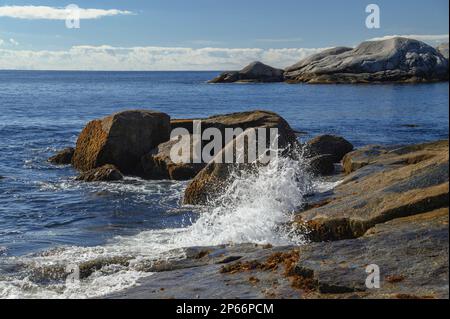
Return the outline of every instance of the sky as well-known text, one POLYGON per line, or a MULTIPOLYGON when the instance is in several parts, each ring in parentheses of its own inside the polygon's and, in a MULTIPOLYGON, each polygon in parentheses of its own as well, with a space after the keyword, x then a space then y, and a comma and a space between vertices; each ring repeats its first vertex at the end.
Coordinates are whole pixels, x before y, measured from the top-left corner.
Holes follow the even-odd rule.
POLYGON ((239 69, 256 59, 277 67, 286 67, 309 55, 334 46, 356 46, 362 41, 393 36, 407 36, 422 40, 432 45, 448 41, 449 0, 347 0, 343 1, 327 0, 239 0, 216 1, 212 0, 180 0, 76 1, 71 2, 35 0, 21 1, 12 0, 0 1, 0 69, 83 70, 228 70, 239 69), (380 29, 370 29, 366 27, 366 5, 376 3, 380 9, 380 29), (80 23, 79 28, 68 28, 66 24, 68 13, 67 6, 72 4, 79 8, 80 23))

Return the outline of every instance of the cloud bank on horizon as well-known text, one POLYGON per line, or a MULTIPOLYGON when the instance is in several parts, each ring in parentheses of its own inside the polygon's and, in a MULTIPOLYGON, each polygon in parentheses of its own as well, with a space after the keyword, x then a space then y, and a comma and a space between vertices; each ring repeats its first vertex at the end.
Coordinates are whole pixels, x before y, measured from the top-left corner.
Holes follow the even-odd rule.
MULTIPOLYGON (((0 69, 47 70, 73 70, 140 71, 189 70, 195 71, 214 70, 238 70, 253 61, 259 61, 278 68, 284 68, 327 48, 295 48, 273 49, 249 48, 217 48, 209 47, 196 49, 187 47, 160 47, 152 46, 130 47, 116 47, 107 45, 95 46, 86 45, 74 46, 68 50, 53 51, 49 50, 20 50, 1 47, 6 43, 11 46, 18 44, 13 38, 8 41, 0 39, 0 69)), ((450 35, 391 35, 378 38, 368 39, 371 41, 386 40, 397 36, 415 39, 435 44, 448 41, 450 35)))
MULTIPOLYGON (((60 8, 45 6, 0 6, 0 17, 4 17, 20 19, 35 20, 43 19, 46 20, 66 20, 68 16, 68 10, 65 8, 60 8)), ((80 19, 96 19, 107 16, 126 15, 132 14, 132 12, 123 10, 113 9, 103 10, 105 9, 89 9, 79 8, 78 10, 80 19)))
POLYGON ((320 52, 324 48, 261 49, 257 48, 205 48, 195 49, 191 48, 151 47, 116 47, 104 45, 102 46, 75 46, 65 51, 40 51, 0 49, 0 69, 47 70, 91 70, 130 71, 191 70, 237 70, 253 61, 258 60, 273 66, 283 68, 295 63, 299 60, 312 54, 320 52))

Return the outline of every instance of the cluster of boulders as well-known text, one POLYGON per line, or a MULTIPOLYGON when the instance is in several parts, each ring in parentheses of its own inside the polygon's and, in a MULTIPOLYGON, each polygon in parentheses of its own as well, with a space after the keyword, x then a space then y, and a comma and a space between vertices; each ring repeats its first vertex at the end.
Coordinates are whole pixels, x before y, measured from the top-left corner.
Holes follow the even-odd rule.
POLYGON ((306 58, 283 70, 273 68, 260 62, 253 62, 242 70, 233 72, 224 72, 216 78, 209 83, 267 82, 308 83, 322 84, 327 83, 372 83, 391 82, 412 83, 425 82, 448 81, 449 64, 448 57, 448 43, 434 48, 423 42, 407 38, 397 37, 379 41, 365 41, 355 48, 341 47, 332 48, 306 58))
MULTIPOLYGON (((293 156, 302 148, 304 156, 307 160, 312 174, 325 175, 334 173, 335 164, 341 161, 345 154, 353 150, 353 145, 341 137, 326 135, 317 137, 302 145, 298 142, 296 133, 284 119, 275 113, 261 110, 214 116, 198 121, 191 119, 179 119, 171 120, 169 115, 160 112, 145 110, 129 110, 89 122, 79 135, 75 148, 67 148, 48 159, 51 163, 59 165, 70 164, 80 172, 77 180, 89 182, 96 181, 117 181, 123 179, 124 175, 136 176, 151 180, 191 180, 185 192, 184 203, 195 205, 207 203, 210 199, 218 195, 236 172, 252 169, 256 163, 249 160, 247 152, 248 147, 244 147, 244 164, 237 159, 237 145, 248 145, 248 131, 252 129, 266 130, 266 137, 270 136, 270 129, 277 129, 276 143, 282 156, 293 156), (193 159, 195 144, 199 144, 200 151, 208 141, 192 137, 194 133, 201 134, 211 128, 216 128, 221 134, 222 147, 212 155, 209 161, 205 162, 203 157, 199 162, 193 159), (190 160, 186 162, 174 162, 171 152, 176 148, 175 152, 189 151, 190 160), (225 140, 227 129, 241 129, 230 141, 225 140), (185 134, 177 139, 170 139, 171 130, 182 129, 185 134), (226 160, 226 154, 231 154, 235 157, 230 162, 226 160), (198 128, 194 127, 196 122, 201 124, 198 128)), ((257 147, 270 147, 270 139, 266 138, 266 145, 257 145, 257 147)))

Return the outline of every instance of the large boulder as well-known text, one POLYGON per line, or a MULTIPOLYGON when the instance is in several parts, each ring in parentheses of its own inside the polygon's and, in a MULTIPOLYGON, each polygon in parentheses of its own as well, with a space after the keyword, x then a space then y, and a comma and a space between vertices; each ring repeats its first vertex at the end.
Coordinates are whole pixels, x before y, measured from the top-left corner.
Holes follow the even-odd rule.
POLYGON ((220 75, 216 78, 208 82, 211 83, 223 83, 246 82, 284 82, 284 70, 280 69, 277 69, 257 61, 247 66, 240 71, 225 72, 220 75))
POLYGON ((308 156, 331 155, 333 162, 336 163, 340 162, 343 157, 348 153, 352 151, 354 147, 351 143, 342 137, 338 136, 330 135, 322 135, 314 138, 309 141, 305 144, 305 149, 308 156))
POLYGON ((75 149, 71 147, 69 147, 60 151, 56 154, 48 159, 49 162, 56 165, 67 165, 71 164, 71 163, 75 149))
POLYGON ((399 37, 380 41, 370 41, 364 42, 354 49, 346 48, 335 48, 309 57, 290 67, 286 68, 285 77, 288 82, 293 83, 305 82, 310 83, 359 83, 382 82, 423 82, 448 81, 448 60, 434 48, 420 41, 399 37))
MULTIPOLYGON (((277 145, 273 145, 282 156, 290 154, 285 150, 296 150, 298 143, 294 132, 286 121, 275 113, 260 111, 255 111, 212 117, 206 120, 207 125, 213 125, 219 129, 240 127, 245 131, 230 142, 229 141, 226 145, 207 166, 198 173, 188 186, 185 192, 184 203, 194 205, 205 204, 216 197, 231 182, 233 177, 237 176, 242 172, 250 170, 260 163, 249 158, 248 149, 248 134, 252 128, 262 128, 268 130, 274 128, 278 128, 278 134, 277 145), (230 154, 233 153, 233 158, 232 163, 225 162, 225 154, 230 154), (237 145, 241 146, 244 145, 244 152, 237 152, 237 145), (237 153, 241 155, 238 160, 236 157, 237 153)), ((265 145, 257 145, 258 151, 262 147, 270 147, 268 138, 265 145)), ((270 133, 266 133, 267 138, 270 133)))
POLYGON ((372 155, 367 164, 346 176, 343 182, 326 195, 320 197, 317 203, 310 203, 309 208, 298 214, 297 219, 300 226, 308 229, 308 236, 315 241, 339 240, 360 237, 368 230, 378 224, 401 217, 405 217, 430 212, 437 209, 448 207, 449 197, 449 151, 448 140, 396 148, 386 152, 381 150, 379 156, 372 155))
POLYGON ((121 172, 113 165, 108 164, 97 168, 95 168, 81 173, 76 179, 76 180, 88 182, 98 182, 105 181, 103 182, 117 181, 122 180, 123 176, 121 172))
POLYGON ((81 171, 85 171, 102 166, 106 164, 114 164, 123 174, 140 175, 142 171, 140 165, 142 156, 146 154, 160 144, 169 140, 170 134, 170 118, 167 114, 155 111, 139 110, 132 110, 117 113, 99 120, 90 121, 83 130, 78 138, 74 154, 72 160, 72 165, 81 171))

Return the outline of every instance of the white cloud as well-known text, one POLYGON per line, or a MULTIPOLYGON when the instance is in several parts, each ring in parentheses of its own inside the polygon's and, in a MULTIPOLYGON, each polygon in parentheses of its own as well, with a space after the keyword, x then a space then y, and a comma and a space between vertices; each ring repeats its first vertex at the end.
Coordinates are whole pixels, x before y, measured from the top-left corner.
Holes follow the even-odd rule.
POLYGON ((293 64, 306 57, 324 49, 313 49, 303 48, 281 49, 239 48, 205 48, 197 49, 181 47, 115 47, 105 45, 101 46, 75 46, 68 50, 60 51, 46 51, 16 50, 0 49, 0 69, 23 69, 60 70, 238 70, 253 61, 258 60, 273 66, 283 68, 293 64))
POLYGON ((15 46, 18 46, 19 44, 20 43, 15 40, 16 39, 10 38, 9 41, 9 43, 15 46))
POLYGON ((4 42, 5 41, 0 38, 0 46, 2 46, 4 42))
POLYGON ((377 41, 390 39, 396 37, 401 37, 413 39, 429 43, 435 44, 449 41, 449 34, 443 34, 441 35, 387 35, 382 37, 374 38, 373 38, 368 41, 377 41))
MULTIPOLYGON (((36 19, 59 20, 65 20, 72 12, 66 8, 60 8, 45 6, 0 6, 0 17, 7 17, 11 18, 35 20, 36 19)), ((105 10, 101 9, 89 9, 79 8, 78 11, 80 19, 95 19, 107 16, 124 15, 131 14, 133 12, 114 9, 105 10)))

